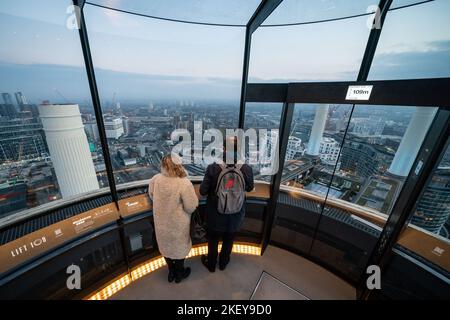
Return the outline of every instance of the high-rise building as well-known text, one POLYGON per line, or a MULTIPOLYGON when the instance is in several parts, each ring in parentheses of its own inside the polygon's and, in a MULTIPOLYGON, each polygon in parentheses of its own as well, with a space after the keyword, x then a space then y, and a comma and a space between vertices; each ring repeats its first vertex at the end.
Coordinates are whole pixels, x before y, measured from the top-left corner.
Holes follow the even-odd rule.
POLYGON ((13 103, 12 98, 10 93, 2 93, 2 96, 4 103, 0 105, 0 116, 7 117, 12 119, 17 117, 18 113, 16 108, 13 103))
POLYGON ((361 141, 350 139, 346 139, 342 149, 341 160, 340 158, 341 165, 341 169, 347 171, 355 176, 359 176, 365 178, 369 178, 369 177, 379 173, 380 162, 378 154, 378 150, 372 145, 361 141))
POLYGON ((321 143, 320 142, 319 156, 322 162, 326 164, 333 165, 337 163, 338 158, 340 149, 339 144, 335 139, 331 138, 323 137, 321 143))
POLYGON ((51 158, 54 168, 62 197, 64 198, 95 190, 99 188, 99 184, 97 179, 89 145, 81 118, 79 106, 75 104, 68 104, 66 105, 40 105, 39 110, 51 158))
POLYGON ((415 212, 411 220, 412 224, 434 233, 438 235, 450 216, 450 167, 439 167, 434 173, 422 196, 419 201, 415 212))
POLYGON ((118 117, 116 118, 110 117, 106 117, 104 120, 106 136, 109 139, 117 139, 123 135, 124 133, 124 129, 122 121, 122 119, 118 117))
POLYGON ((16 100, 19 107, 25 105, 29 104, 28 103, 26 97, 21 93, 23 92, 16 92, 15 95, 16 100))
POLYGON ((304 151, 302 147, 301 142, 302 142, 300 138, 294 136, 290 136, 288 142, 288 144, 286 154, 286 160, 293 160, 295 157, 297 153, 299 153, 303 154, 304 151))
POLYGON ((351 122, 354 124, 352 133, 353 132, 355 134, 365 136, 378 136, 382 134, 384 130, 385 125, 385 121, 382 119, 378 117, 368 117, 370 118, 356 119, 351 122))
POLYGON ((84 125, 85 130, 92 142, 93 141, 98 141, 99 139, 99 135, 98 126, 96 122, 94 121, 89 121, 91 122, 86 122, 84 125))
POLYGON ((266 135, 260 135, 259 140, 259 155, 258 159, 260 168, 259 169, 261 175, 273 175, 278 169, 279 163, 278 158, 279 144, 278 146, 279 141, 278 130, 269 130, 266 135))
POLYGON ((10 93, 2 93, 2 97, 5 105, 13 105, 13 103, 12 98, 10 93))
POLYGON ((140 157, 145 157, 146 153, 146 146, 144 145, 138 145, 139 153, 140 157))
POLYGON ((122 122, 124 131, 124 135, 126 136, 130 134, 130 131, 129 118, 125 116, 122 116, 122 122))
POLYGON ((415 213, 412 218, 411 222, 415 225, 434 233, 446 236, 450 230, 442 230, 446 223, 450 218, 450 147, 448 147, 437 169, 432 176, 431 180, 425 189, 423 194, 419 200, 415 213))

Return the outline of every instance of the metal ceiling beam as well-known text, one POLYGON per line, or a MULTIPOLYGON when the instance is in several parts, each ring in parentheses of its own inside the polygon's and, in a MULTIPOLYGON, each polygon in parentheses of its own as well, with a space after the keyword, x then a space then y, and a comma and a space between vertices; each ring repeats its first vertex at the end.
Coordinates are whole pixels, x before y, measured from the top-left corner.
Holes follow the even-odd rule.
POLYGON ((283 0, 262 0, 260 4, 248 22, 246 27, 245 42, 244 47, 243 70, 241 86, 240 106, 239 119, 239 128, 243 128, 245 119, 245 107, 246 89, 248 81, 249 63, 251 43, 252 34, 265 20, 277 7, 283 0))
MULTIPOLYGON (((107 173, 108 181, 112 196, 113 201, 118 209, 118 198, 112 165, 110 158, 109 148, 106 135, 102 109, 101 106, 95 74, 86 25, 85 22, 83 10, 79 10, 81 11, 74 14, 79 14, 78 21, 79 23, 78 28, 81 46, 83 54, 87 77, 89 85, 93 107, 95 114, 101 144, 107 173)), ((84 4, 84 0, 73 0, 73 5, 78 6, 84 4)))
POLYGON ((295 104, 285 102, 283 105, 279 129, 278 152, 279 150, 278 168, 276 174, 272 176, 270 188, 270 199, 268 203, 264 221, 262 241, 261 242, 261 253, 262 255, 270 242, 273 227, 276 216, 276 213, 281 182, 289 139, 295 104))
POLYGON ((84 0, 73 0, 74 5, 78 6, 82 11, 84 7, 86 1, 84 0))
POLYGON ((378 6, 379 10, 378 19, 376 14, 373 23, 373 27, 370 33, 361 65, 357 79, 357 81, 363 81, 367 80, 370 69, 376 50, 378 43, 382 30, 386 16, 389 10, 393 0, 381 0, 378 6))
POLYGON ((247 24, 247 28, 249 29, 250 34, 252 34, 266 19, 277 7, 282 1, 283 0, 262 0, 260 4, 250 19, 247 24))

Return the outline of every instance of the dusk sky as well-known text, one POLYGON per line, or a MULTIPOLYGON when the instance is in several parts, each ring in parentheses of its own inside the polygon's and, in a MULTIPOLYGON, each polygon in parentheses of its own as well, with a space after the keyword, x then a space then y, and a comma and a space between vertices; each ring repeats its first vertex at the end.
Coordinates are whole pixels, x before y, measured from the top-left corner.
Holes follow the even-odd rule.
MULTIPOLYGON (((110 98, 115 91, 122 99, 155 99, 172 97, 178 99, 212 98, 237 100, 239 96, 245 29, 241 27, 219 27, 195 25, 156 20, 112 11, 85 4, 85 14, 100 93, 103 98, 110 98)), ((59 99, 56 89, 70 100, 89 98, 89 94, 77 30, 66 29, 67 9, 72 1, 52 0, 33 1, 19 0, 1 0, 0 5, 0 71, 0 92, 23 91, 32 102, 39 103, 42 99, 59 99)), ((250 69, 250 81, 265 82, 355 80, 368 38, 367 16, 339 21, 288 27, 261 27, 253 34, 250 69)), ((448 62, 450 58, 450 24, 448 20, 450 1, 437 0, 414 7, 391 11, 387 18, 370 75, 374 79, 396 79, 420 77, 448 77, 450 73, 448 62)), ((92 2, 157 16, 194 21, 234 24, 245 24, 258 4, 258 0, 208 1, 155 1, 93 0, 92 2)), ((312 21, 363 13, 374 1, 323 0, 319 1, 301 0, 285 0, 264 24, 270 24, 312 21)), ((393 7, 414 2, 410 0, 396 0, 393 7)))

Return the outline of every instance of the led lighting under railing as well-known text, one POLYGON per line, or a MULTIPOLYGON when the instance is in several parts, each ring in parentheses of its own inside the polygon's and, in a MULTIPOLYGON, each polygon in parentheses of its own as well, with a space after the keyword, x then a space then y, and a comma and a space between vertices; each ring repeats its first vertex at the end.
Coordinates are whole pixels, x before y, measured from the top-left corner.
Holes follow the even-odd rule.
MULTIPOLYGON (((106 300, 113 295, 127 286, 132 282, 166 265, 165 259, 160 256, 134 268, 129 274, 124 275, 103 288, 87 297, 86 300, 106 300)), ((261 255, 261 249, 259 245, 251 244, 238 243, 233 245, 232 253, 251 255, 261 255)), ((208 246, 204 244, 192 248, 187 257, 188 258, 199 256, 208 253, 208 246)), ((221 244, 219 244, 219 251, 221 248, 221 244)))

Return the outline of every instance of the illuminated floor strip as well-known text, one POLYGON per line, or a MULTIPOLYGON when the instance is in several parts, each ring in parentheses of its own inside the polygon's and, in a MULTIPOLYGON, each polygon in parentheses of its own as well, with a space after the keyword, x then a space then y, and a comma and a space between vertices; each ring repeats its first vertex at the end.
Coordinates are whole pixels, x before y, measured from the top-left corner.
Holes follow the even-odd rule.
MULTIPOLYGON (((123 276, 97 292, 91 295, 86 299, 90 300, 105 300, 124 288, 134 281, 166 265, 165 259, 160 256, 149 261, 133 269, 130 273, 123 276)), ((261 255, 261 249, 258 245, 252 244, 237 243, 233 245, 232 253, 252 255, 261 255)), ((208 245, 201 245, 192 248, 187 257, 188 258, 199 256, 208 253, 208 245)), ((221 244, 219 244, 219 251, 221 248, 221 244)))

